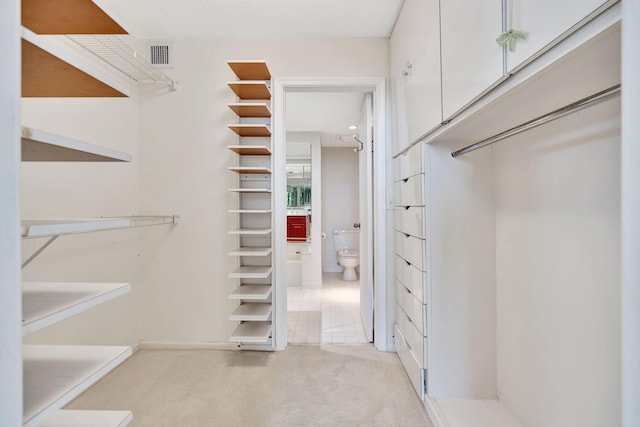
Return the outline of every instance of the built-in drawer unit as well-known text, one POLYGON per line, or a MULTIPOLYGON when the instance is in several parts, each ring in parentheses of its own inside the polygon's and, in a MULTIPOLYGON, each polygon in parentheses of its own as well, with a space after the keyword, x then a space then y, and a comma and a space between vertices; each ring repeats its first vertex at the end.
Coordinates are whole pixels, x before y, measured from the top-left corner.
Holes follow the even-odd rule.
POLYGON ((413 265, 420 270, 424 272, 424 250, 425 240, 397 231, 395 233, 395 242, 396 254, 398 255, 413 265))
POLYGON ((308 215, 287 215, 287 241, 307 241, 310 233, 310 224, 308 215))
POLYGON ((421 368, 426 369, 427 365, 427 350, 427 337, 424 337, 407 315, 399 304, 396 304, 396 323, 407 343, 414 355, 421 368))
POLYGON ((427 320, 426 305, 422 304, 403 284, 396 280, 396 301, 401 307, 409 318, 423 336, 426 336, 427 326, 427 320))
POLYGON ((418 174, 394 183, 394 202, 396 206, 424 206, 423 187, 424 174, 418 174))
POLYGON ((404 367, 413 386, 421 399, 424 399, 425 387, 425 375, 426 371, 420 366, 404 336, 396 324, 394 327, 394 339, 396 351, 401 362, 404 367))
POLYGON ((410 148, 407 152, 394 158, 394 181, 398 181, 424 172, 422 164, 422 143, 418 143, 410 148))
POLYGON ((395 261, 395 278, 404 285, 421 303, 426 304, 425 291, 425 286, 426 280, 425 273, 401 257, 396 254, 395 261))
POLYGON ((425 206, 407 206, 403 207, 396 207, 394 217, 395 225, 395 230, 423 239, 427 238, 426 237, 424 222, 426 210, 425 206))

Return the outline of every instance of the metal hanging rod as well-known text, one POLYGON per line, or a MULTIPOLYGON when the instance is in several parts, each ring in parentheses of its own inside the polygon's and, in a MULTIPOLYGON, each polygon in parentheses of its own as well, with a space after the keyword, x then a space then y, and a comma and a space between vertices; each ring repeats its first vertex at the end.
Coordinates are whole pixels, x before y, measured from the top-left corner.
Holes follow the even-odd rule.
POLYGON ((622 85, 618 84, 614 86, 564 106, 551 112, 533 119, 495 135, 453 152, 451 154, 454 158, 484 147, 550 122, 570 114, 600 103, 620 95, 622 85))

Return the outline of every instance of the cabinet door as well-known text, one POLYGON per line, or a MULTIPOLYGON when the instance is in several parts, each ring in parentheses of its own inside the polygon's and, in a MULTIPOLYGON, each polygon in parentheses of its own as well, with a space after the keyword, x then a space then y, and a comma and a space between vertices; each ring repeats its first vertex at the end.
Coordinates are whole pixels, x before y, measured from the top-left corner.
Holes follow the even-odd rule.
POLYGON ((445 120, 503 76, 503 49, 497 44, 496 39, 502 32, 502 0, 441 0, 441 7, 443 115, 445 120))
POLYGON ((394 96, 400 150, 415 141, 442 121, 441 105, 440 58, 439 0, 406 0, 400 14, 390 41, 391 71, 395 92, 394 96))
POLYGON ((507 59, 508 69, 512 70, 541 49, 603 4, 605 0, 512 0, 512 10, 508 10, 509 21, 508 25, 519 29, 527 33, 526 39, 517 41, 515 52, 508 52, 507 59))

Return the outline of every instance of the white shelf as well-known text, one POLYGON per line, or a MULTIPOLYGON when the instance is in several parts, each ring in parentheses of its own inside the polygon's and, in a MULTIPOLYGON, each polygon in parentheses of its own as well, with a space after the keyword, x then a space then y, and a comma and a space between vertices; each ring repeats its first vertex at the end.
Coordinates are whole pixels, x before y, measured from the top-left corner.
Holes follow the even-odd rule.
POLYGON ((132 221, 128 218, 76 218, 68 219, 26 219, 21 222, 22 227, 21 234, 22 238, 27 238, 48 237, 58 235, 73 234, 91 232, 131 227, 132 221))
POLYGON ((272 173, 270 169, 266 167, 261 167, 239 166, 230 166, 227 170, 243 174, 263 174, 267 175, 272 173))
POLYGON ((23 409, 23 426, 30 427, 38 425, 56 411, 68 403, 109 372, 131 355, 132 351, 130 347, 116 346, 60 346, 24 345, 23 350, 24 404, 23 409))
POLYGON ((127 283, 60 283, 26 282, 22 284, 22 299, 23 315, 22 332, 24 336, 54 324, 98 305, 116 298, 131 291, 131 284, 127 283))
POLYGON ((235 279, 263 279, 269 277, 272 271, 272 266, 241 266, 233 272, 228 275, 228 278, 235 279))
POLYGON ((240 300, 244 300, 263 301, 267 300, 271 295, 272 290, 271 285, 263 284, 246 284, 238 287, 229 295, 229 299, 240 300))
POLYGON ((250 209, 232 209, 227 211, 230 213, 245 214, 265 214, 270 213, 273 211, 269 209, 268 210, 250 209))
POLYGON ((272 311, 272 307, 271 303, 246 303, 237 307, 237 309, 229 316, 229 320, 234 321, 267 321, 270 319, 272 311))
POLYGON ((45 219, 23 219, 21 223, 21 237, 26 238, 49 237, 61 235, 93 232, 125 228, 173 224, 177 224, 179 217, 177 214, 170 216, 137 216, 105 218, 67 218, 45 219))
POLYGON ((258 344, 267 343, 271 334, 272 327, 270 322, 246 322, 240 324, 234 331, 229 339, 229 340, 233 342, 254 343, 258 344))
POLYGON ((267 235, 271 233, 273 229, 269 228, 241 228, 239 229, 231 230, 227 233, 234 235, 267 235))
POLYGON ((228 189, 229 192, 248 193, 269 193, 273 192, 269 189, 261 188, 232 188, 228 189))
POLYGON ((58 161, 105 162, 131 162, 131 154, 129 154, 93 145, 43 131, 26 127, 22 127, 22 161, 58 161))
POLYGON ((95 68, 70 49, 66 49, 61 46, 58 39, 52 41, 51 36, 42 36, 22 27, 22 45, 23 49, 22 62, 22 97, 128 97, 131 93, 130 89, 95 68))
POLYGON ((265 256, 269 255, 272 251, 272 247, 240 247, 230 252, 229 251, 229 256, 265 256))
POLYGON ((39 427, 125 427, 132 421, 133 415, 131 411, 103 410, 59 410, 52 415, 39 425, 39 427))

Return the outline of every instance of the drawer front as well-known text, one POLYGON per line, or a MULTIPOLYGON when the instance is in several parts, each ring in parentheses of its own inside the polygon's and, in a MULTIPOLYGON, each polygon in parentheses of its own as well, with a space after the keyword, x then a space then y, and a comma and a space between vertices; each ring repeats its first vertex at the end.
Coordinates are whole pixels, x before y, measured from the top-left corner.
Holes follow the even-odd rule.
POLYGON ((414 355, 416 360, 422 369, 426 369, 427 364, 426 361, 427 357, 426 348, 427 348, 426 343, 427 338, 422 335, 417 329, 400 306, 396 304, 396 323, 405 340, 411 351, 414 355))
POLYGON ((408 206, 406 207, 398 207, 396 208, 394 217, 396 230, 422 239, 426 239, 425 226, 425 221, 424 220, 427 208, 419 206, 408 206))
POLYGON ((418 143, 412 147, 404 154, 399 156, 394 159, 394 181, 398 181, 424 172, 422 157, 422 143, 418 143))
POLYGON ((419 174, 394 183, 394 201, 396 206, 424 206, 423 193, 423 186, 424 174, 419 174))
POLYGON ((425 371, 420 366, 402 333, 396 324, 394 327, 395 347, 399 358, 414 388, 422 400, 424 397, 424 392, 425 392, 423 384, 425 384, 424 377, 425 371))
POLYGON ((295 216, 289 215, 291 216, 287 216, 287 222, 289 223, 306 224, 307 222, 308 216, 295 216))
POLYGON ((420 270, 424 272, 424 250, 425 240, 396 231, 395 234, 395 245, 397 254, 420 270))
POLYGON ((425 273, 414 266, 396 254, 395 265, 395 278, 402 283, 422 304, 426 304, 426 280, 425 273))
POLYGON ((399 304, 411 321, 422 335, 422 336, 426 336, 427 326, 426 305, 422 304, 403 284, 396 280, 396 302, 399 304))

